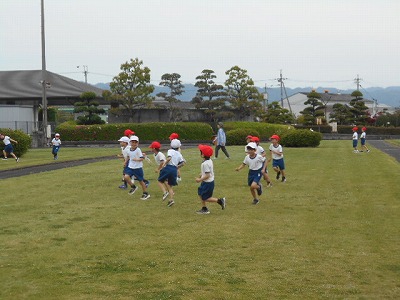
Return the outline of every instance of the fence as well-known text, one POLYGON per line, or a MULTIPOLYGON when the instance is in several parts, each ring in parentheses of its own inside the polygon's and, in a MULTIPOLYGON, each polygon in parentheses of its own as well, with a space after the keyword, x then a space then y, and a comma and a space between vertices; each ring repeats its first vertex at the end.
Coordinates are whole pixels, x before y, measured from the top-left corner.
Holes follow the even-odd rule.
MULTIPOLYGON (((39 132, 43 132, 43 122, 39 121, 35 122, 29 121, 0 121, 0 128, 15 130, 20 130, 27 134, 31 135, 34 133, 39 132)), ((56 126, 56 123, 49 122, 48 125, 52 126, 51 127, 51 132, 53 133, 56 126)))

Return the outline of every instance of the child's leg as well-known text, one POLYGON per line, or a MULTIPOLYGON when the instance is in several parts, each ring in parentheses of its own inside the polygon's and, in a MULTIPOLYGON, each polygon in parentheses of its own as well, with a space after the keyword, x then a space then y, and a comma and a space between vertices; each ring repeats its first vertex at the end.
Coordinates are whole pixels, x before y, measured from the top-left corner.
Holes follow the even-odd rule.
POLYGON ((250 184, 250 189, 253 199, 257 199, 256 193, 259 188, 259 187, 258 183, 257 183, 253 181, 251 185, 250 184))
POLYGON ((15 159, 17 159, 17 156, 12 152, 9 154, 15 159))
POLYGON ((158 181, 158 183, 157 181, 158 185, 163 193, 164 195, 167 191, 167 187, 165 183, 163 182, 158 181))
POLYGON ((7 154, 5 150, 3 150, 3 154, 4 158, 7 158, 7 154))

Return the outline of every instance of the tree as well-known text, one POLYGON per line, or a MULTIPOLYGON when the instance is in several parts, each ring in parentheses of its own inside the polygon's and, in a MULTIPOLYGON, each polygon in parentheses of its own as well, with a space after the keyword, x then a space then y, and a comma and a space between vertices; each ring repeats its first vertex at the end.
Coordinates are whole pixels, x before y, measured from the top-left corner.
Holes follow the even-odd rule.
POLYGON ((364 124, 368 118, 369 117, 368 108, 363 100, 363 95, 360 91, 356 90, 352 92, 351 96, 355 98, 350 101, 350 110, 352 115, 351 122, 353 124, 364 124))
POLYGON ((121 105, 129 114, 129 122, 133 122, 133 114, 135 109, 145 107, 150 105, 154 97, 149 95, 154 91, 154 86, 149 84, 150 82, 150 69, 147 67, 142 67, 143 62, 137 58, 129 60, 131 62, 126 62, 120 66, 121 71, 118 76, 115 76, 110 84, 110 92, 103 93, 104 98, 110 100, 113 104, 113 106, 117 105, 117 106, 121 105))
POLYGON ((318 117, 320 117, 324 116, 324 108, 325 108, 324 104, 320 101, 321 97, 321 95, 313 90, 307 95, 308 99, 304 103, 304 104, 309 106, 299 113, 304 116, 304 122, 307 124, 315 124, 318 117))
POLYGON ((74 109, 74 113, 84 113, 84 115, 77 118, 77 123, 82 125, 101 124, 105 123, 98 114, 105 114, 105 110, 98 107, 99 103, 96 101, 92 101, 96 98, 96 94, 93 92, 85 92, 80 95, 82 102, 78 102, 74 103, 75 108, 74 109))
POLYGON ((184 90, 184 86, 180 79, 181 75, 176 73, 169 74, 167 73, 162 75, 160 85, 169 88, 169 93, 162 92, 155 95, 162 98, 169 103, 169 108, 170 116, 169 114, 170 121, 179 121, 181 114, 179 108, 175 104, 181 101, 175 97, 182 94, 184 90))
POLYGON ((211 122, 216 122, 232 116, 232 113, 227 111, 227 107, 225 103, 227 98, 227 94, 224 89, 223 85, 217 84, 213 81, 216 77, 213 70, 206 69, 202 71, 202 74, 196 77, 197 83, 196 81, 195 85, 198 89, 196 95, 191 102, 195 104, 197 109, 203 109, 205 114, 208 116, 211 122))
POLYGON ((333 105, 332 110, 333 110, 331 114, 330 112, 330 117, 331 121, 335 121, 336 122, 340 125, 344 125, 351 124, 351 122, 350 120, 352 115, 350 109, 348 105, 344 105, 339 103, 337 103, 333 105))
POLYGON ((267 111, 262 115, 263 121, 268 122, 266 123, 285 124, 291 123, 295 120, 294 119, 293 115, 291 114, 289 110, 281 107, 278 101, 275 101, 267 105, 267 111))
POLYGON ((240 120, 249 115, 253 112, 261 112, 261 103, 263 99, 263 96, 257 89, 254 85, 254 81, 247 75, 247 70, 242 69, 236 65, 224 73, 229 76, 225 83, 226 89, 231 107, 239 111, 240 120))

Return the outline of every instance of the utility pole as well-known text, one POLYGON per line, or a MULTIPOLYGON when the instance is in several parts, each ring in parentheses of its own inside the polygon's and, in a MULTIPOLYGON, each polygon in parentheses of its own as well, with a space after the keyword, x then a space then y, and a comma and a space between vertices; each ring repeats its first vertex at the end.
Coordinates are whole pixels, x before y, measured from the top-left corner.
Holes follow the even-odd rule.
POLYGON ((281 107, 284 108, 283 103, 283 92, 284 90, 285 94, 288 104, 289 109, 292 114, 292 111, 291 107, 287 94, 284 82, 287 78, 283 78, 282 75, 282 70, 280 70, 280 77, 276 79, 280 84, 281 100, 281 107))
POLYGON ((47 78, 46 64, 45 53, 45 35, 44 14, 44 0, 41 0, 41 39, 42 61, 42 78, 41 82, 42 86, 42 102, 43 124, 43 146, 47 146, 47 126, 48 122, 47 119, 47 104, 46 89, 48 85, 47 78))
POLYGON ((268 102, 267 84, 265 83, 263 98, 263 111, 265 112, 267 110, 268 102))
MULTIPOLYGON (((85 79, 85 83, 87 84, 87 78, 88 70, 88 66, 87 65, 83 65, 83 71, 85 79)), ((77 66, 78 69, 80 66, 77 66)))
POLYGON ((363 79, 359 78, 359 76, 357 73, 357 78, 354 79, 355 82, 357 86, 357 91, 359 91, 360 85, 360 81, 363 79))

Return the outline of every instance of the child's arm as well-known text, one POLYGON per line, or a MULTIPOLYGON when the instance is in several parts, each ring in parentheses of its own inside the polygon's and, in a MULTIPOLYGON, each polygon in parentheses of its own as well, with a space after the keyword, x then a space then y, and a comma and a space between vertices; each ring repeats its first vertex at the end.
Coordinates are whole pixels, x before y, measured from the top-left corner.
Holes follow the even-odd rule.
POLYGON ((247 165, 243 163, 238 167, 237 166, 236 171, 240 171, 242 169, 247 165))
POLYGON ((210 173, 205 173, 205 174, 200 176, 195 179, 197 183, 199 183, 209 178, 210 177, 210 173))
POLYGON ((18 142, 17 141, 10 138, 10 141, 16 143, 14 144, 18 144, 18 142))

